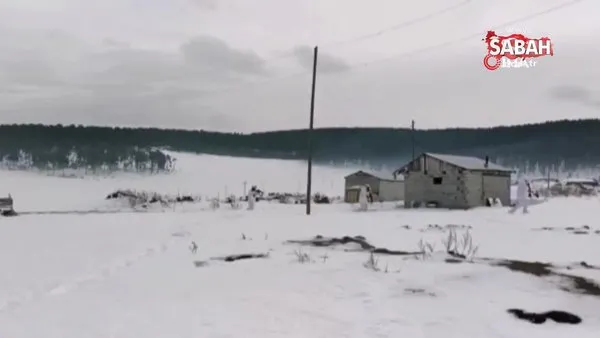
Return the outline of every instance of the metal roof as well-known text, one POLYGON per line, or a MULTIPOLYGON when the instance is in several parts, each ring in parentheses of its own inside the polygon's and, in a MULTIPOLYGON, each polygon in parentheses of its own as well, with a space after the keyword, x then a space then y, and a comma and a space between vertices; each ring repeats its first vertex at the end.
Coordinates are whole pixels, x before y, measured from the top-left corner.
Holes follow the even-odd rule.
MULTIPOLYGON (((424 155, 431 157, 450 164, 463 169, 475 171, 493 171, 514 172, 514 170, 499 165, 488 161, 488 167, 485 166, 485 160, 475 157, 464 156, 444 154, 428 153, 423 153, 417 158, 420 158, 424 155)), ((402 173, 412 161, 397 170, 396 169, 395 173, 402 173)))
POLYGON ((378 178, 374 175, 366 172, 364 171, 361 170, 354 172, 344 177, 347 178, 353 176, 368 176, 378 178))
POLYGON ((513 170, 488 161, 488 167, 485 166, 485 160, 475 157, 464 156, 443 154, 429 153, 424 154, 437 159, 454 165, 461 168, 469 170, 486 171, 503 171, 512 172, 513 170))
POLYGON ((353 173, 346 176, 345 175, 345 179, 346 179, 352 176, 366 176, 371 177, 384 181, 403 181, 399 179, 395 179, 392 177, 388 178, 377 175, 363 171, 364 170, 360 170, 358 171, 353 173))

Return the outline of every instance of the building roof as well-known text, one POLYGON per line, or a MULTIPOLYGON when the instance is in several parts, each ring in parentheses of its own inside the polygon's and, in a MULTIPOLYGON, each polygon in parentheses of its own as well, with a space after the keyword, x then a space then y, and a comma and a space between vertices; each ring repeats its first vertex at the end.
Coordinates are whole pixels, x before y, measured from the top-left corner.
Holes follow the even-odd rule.
MULTIPOLYGON (((419 156, 419 158, 425 155, 439 160, 450 164, 455 166, 466 170, 479 171, 494 171, 513 172, 514 170, 504 167, 489 161, 486 168, 485 161, 486 160, 475 157, 455 155, 446 154, 428 153, 424 153, 419 156)), ((400 172, 409 165, 408 164, 395 171, 400 172)))
POLYGON ((344 177, 346 179, 353 176, 365 176, 375 178, 384 181, 402 181, 400 180, 391 178, 387 178, 369 173, 361 170, 358 171, 353 173, 352 173, 344 177))
POLYGON ((375 175, 365 172, 361 170, 360 170, 358 171, 357 171, 345 176, 344 178, 348 178, 354 176, 365 176, 376 177, 375 175))
POLYGON ((454 165, 461 168, 469 170, 486 171, 505 171, 512 172, 513 170, 499 165, 489 161, 487 167, 485 165, 485 160, 475 157, 452 155, 444 154, 426 153, 426 155, 437 159, 454 165))

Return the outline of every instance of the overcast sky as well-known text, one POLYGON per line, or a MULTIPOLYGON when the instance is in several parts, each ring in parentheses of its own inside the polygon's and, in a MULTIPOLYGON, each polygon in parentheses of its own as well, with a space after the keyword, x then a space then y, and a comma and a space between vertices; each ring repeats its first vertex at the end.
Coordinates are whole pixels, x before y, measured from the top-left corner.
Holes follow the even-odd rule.
POLYGON ((552 13, 498 28, 498 33, 525 32, 533 37, 545 35, 553 39, 557 55, 540 59, 535 69, 486 71, 481 64, 486 49, 481 39, 489 28, 565 3, 570 0, 436 0, 420 1, 392 0, 90 0, 0 0, 0 123, 48 123, 141 126, 249 132, 263 130, 304 128, 308 126, 312 49, 317 43, 320 47, 315 116, 315 126, 409 126, 412 118, 420 128, 514 124, 566 118, 600 118, 600 68, 596 65, 600 54, 600 1, 585 0, 552 13))

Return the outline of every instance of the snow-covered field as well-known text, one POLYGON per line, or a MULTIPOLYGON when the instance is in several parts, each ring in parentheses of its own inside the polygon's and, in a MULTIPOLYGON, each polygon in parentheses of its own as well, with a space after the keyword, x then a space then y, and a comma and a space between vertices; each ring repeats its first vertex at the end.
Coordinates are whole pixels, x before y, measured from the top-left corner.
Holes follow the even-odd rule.
MULTIPOLYGON (((71 178, 57 177, 60 173, 46 175, 30 172, 0 171, 0 197, 4 197, 11 192, 16 204, 15 208, 22 212, 93 210, 112 210, 119 205, 103 201, 103 197, 119 189, 130 189, 157 192, 163 194, 188 194, 211 198, 218 196, 224 197, 230 194, 241 196, 244 192, 244 181, 248 190, 253 184, 266 191, 285 192, 306 192, 306 164, 298 161, 288 161, 226 157, 180 153, 172 153, 177 159, 177 171, 169 175, 153 175, 119 174, 109 177, 99 177, 71 178)), ((313 166, 313 191, 337 195, 343 194, 345 176, 357 170, 356 168, 337 168, 313 166)))
MULTIPOLYGON (((181 213, 179 209, 144 213, 76 214, 28 214, 0 219, 0 338, 199 337, 269 338, 274 337, 448 337, 596 337, 600 331, 600 295, 578 294, 557 275, 544 278, 491 265, 484 258, 550 262, 559 267, 556 271, 584 277, 600 282, 600 270, 571 265, 582 262, 600 266, 599 200, 595 198, 557 198, 531 208, 531 214, 508 215, 506 208, 484 208, 470 211, 402 210, 386 204, 366 213, 355 212, 346 204, 315 205, 311 216, 304 215, 304 206, 258 203, 255 211, 204 208, 181 213), (471 226, 470 233, 479 250, 473 262, 447 263, 440 252, 421 260, 409 255, 375 255, 380 272, 363 266, 370 254, 334 248, 319 248, 283 243, 288 240, 310 239, 316 235, 340 237, 362 235, 373 245, 394 250, 417 251, 420 239, 442 252, 448 224, 471 226), (582 325, 549 324, 537 325, 515 319, 505 312, 510 308, 522 308, 529 311, 566 310, 583 317, 582 325), (225 262, 211 258, 244 253, 269 253, 268 258, 225 262), (589 226, 588 234, 577 234, 563 228, 589 226), (301 263, 296 255, 306 253, 313 261, 301 263), (199 244, 195 256, 189 249, 192 240, 199 244)), ((108 179, 67 179, 15 172, 0 172, 0 195, 12 192, 18 212, 91 210, 106 207, 105 195, 119 188, 134 188, 166 193, 195 193, 210 194, 241 193, 243 181, 276 191, 303 190, 305 166, 292 162, 189 156, 178 164, 181 171, 171 176, 139 177, 123 175, 108 179)), ((315 168, 315 191, 340 194, 344 175, 353 170, 315 168)), ((466 229, 458 228, 459 237, 466 229)))

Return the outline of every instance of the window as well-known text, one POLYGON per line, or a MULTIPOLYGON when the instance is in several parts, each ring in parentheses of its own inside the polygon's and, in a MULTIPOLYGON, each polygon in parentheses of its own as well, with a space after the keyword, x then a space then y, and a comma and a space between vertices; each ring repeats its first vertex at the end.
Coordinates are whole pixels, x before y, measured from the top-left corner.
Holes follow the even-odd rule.
POLYGON ((442 177, 434 177, 433 180, 433 184, 436 185, 441 185, 442 183, 442 177))

